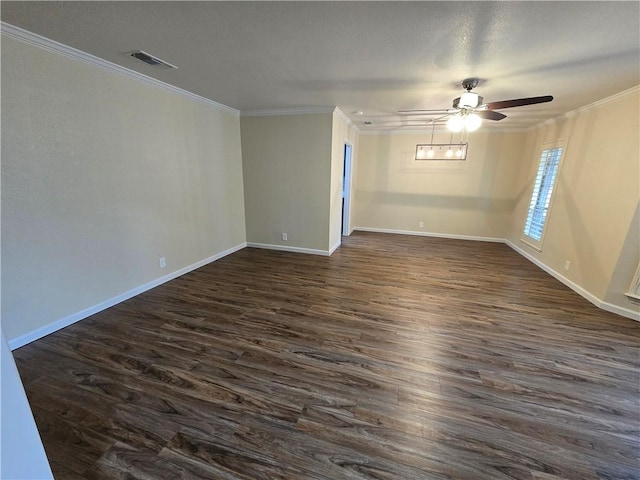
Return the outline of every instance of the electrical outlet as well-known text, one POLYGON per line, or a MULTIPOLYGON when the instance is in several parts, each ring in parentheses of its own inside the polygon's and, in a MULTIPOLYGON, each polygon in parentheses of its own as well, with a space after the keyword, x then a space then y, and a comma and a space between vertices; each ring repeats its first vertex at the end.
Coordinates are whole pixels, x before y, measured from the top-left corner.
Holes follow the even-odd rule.
POLYGON ((283 231, 282 235, 282 239, 283 241, 287 241, 288 240, 288 236, 286 232, 285 234, 283 231))
POLYGON ((424 223, 425 222, 421 221, 419 223, 419 228, 424 228, 424 223))
POLYGON ((564 269, 568 271, 570 269, 571 263, 568 259, 565 263, 564 269))
POLYGON ((165 268, 166 266, 166 261, 165 257, 161 257, 160 256, 159 261, 160 268, 165 268))

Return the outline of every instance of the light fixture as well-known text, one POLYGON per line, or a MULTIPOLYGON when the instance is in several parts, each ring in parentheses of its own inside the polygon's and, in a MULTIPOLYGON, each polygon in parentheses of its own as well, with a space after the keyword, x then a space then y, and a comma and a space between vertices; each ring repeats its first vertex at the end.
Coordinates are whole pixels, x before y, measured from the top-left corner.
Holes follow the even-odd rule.
POLYGON ((478 106, 480 97, 475 93, 468 91, 462 94, 458 102, 458 108, 474 108, 478 106))
POLYGON ((481 126, 482 122, 481 117, 474 113, 472 113, 467 115, 464 119, 464 126, 467 131, 472 132, 476 130, 481 126))
POLYGON ((454 132, 458 132, 462 131, 465 125, 463 117, 460 113, 455 115, 451 116, 447 122, 447 127, 450 131, 454 132))
POLYGON ((482 120, 480 116, 466 109, 462 109, 459 113, 451 116, 447 122, 447 128, 453 132, 460 132, 464 130, 471 132, 476 130, 482 125, 482 120))
POLYGON ((461 135, 459 143, 453 143, 453 133, 450 134, 449 143, 434 143, 435 126, 436 120, 431 120, 431 142, 423 144, 416 144, 415 160, 420 161, 431 160, 436 161, 449 160, 466 160, 467 152, 467 143, 463 143, 464 135, 464 131, 461 135))
POLYGON ((429 151, 428 150, 427 155, 429 158, 433 158, 434 156, 433 146, 433 142, 435 126, 435 122, 433 119, 431 122, 432 126, 431 139, 429 151))

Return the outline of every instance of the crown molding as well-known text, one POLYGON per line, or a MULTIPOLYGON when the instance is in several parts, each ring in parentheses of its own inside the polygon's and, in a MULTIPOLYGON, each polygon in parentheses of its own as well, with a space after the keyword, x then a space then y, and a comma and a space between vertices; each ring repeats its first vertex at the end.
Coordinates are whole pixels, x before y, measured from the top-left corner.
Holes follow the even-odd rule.
POLYGON ((352 129, 356 132, 355 133, 359 135, 361 132, 361 130, 358 125, 349 118, 339 107, 335 107, 334 113, 335 112, 347 125, 348 129, 352 129))
MULTIPOLYGON (((559 121, 570 118, 588 111, 625 98, 629 96, 640 92, 640 85, 637 85, 621 92, 612 95, 552 118, 528 127, 503 127, 482 129, 477 132, 493 134, 496 133, 528 133, 548 126, 553 125, 559 121)), ((373 127, 371 128, 358 130, 360 135, 391 135, 414 134, 423 134, 430 131, 430 127, 401 128, 403 129, 390 127, 386 129, 373 127)))
POLYGON ((335 113, 348 124, 351 125, 355 126, 355 125, 351 120, 339 107, 335 107, 334 109, 334 113, 335 113))
POLYGON ((322 114, 333 113, 336 107, 332 106, 304 106, 302 107, 276 108, 272 109, 251 110, 241 111, 240 116, 244 117, 279 116, 314 114, 322 114))
POLYGON ((4 22, 0 22, 0 33, 4 36, 15 39, 36 47, 109 71, 124 75, 139 81, 162 88, 176 94, 178 94, 225 112, 230 113, 236 116, 240 116, 240 111, 231 107, 227 106, 193 93, 108 61, 74 48, 15 26, 4 22))
MULTIPOLYGON (((364 136, 371 135, 423 135, 431 133, 431 128, 426 129, 422 127, 415 128, 404 128, 400 129, 396 128, 384 129, 379 128, 375 129, 359 130, 359 134, 364 136)), ((526 133, 528 129, 516 127, 502 128, 491 128, 481 129, 469 134, 472 139, 475 134, 499 134, 522 133, 526 133)), ((445 129, 440 131, 436 129, 436 133, 443 133, 450 134, 451 132, 445 129)), ((454 133, 454 137, 459 134, 454 133)))
POLYGON ((546 120, 528 129, 528 131, 536 130, 548 126, 553 125, 559 121, 571 118, 589 111, 625 98, 626 97, 640 92, 640 85, 635 86, 630 88, 581 107, 565 113, 557 117, 546 120))
POLYGON ((571 117, 592 109, 617 101, 626 97, 633 94, 640 92, 640 85, 638 85, 623 91, 604 98, 582 107, 580 107, 564 114, 563 117, 571 117))

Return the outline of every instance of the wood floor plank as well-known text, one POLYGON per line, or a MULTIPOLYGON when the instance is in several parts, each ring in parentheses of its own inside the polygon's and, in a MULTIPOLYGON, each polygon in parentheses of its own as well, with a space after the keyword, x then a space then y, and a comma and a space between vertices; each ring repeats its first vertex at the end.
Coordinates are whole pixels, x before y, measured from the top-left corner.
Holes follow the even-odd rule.
POLYGON ((126 301, 13 352, 56 479, 217 479, 552 480, 637 480, 640 476, 640 323, 600 310, 502 244, 357 232, 343 239, 343 244, 330 258, 247 248, 126 301))

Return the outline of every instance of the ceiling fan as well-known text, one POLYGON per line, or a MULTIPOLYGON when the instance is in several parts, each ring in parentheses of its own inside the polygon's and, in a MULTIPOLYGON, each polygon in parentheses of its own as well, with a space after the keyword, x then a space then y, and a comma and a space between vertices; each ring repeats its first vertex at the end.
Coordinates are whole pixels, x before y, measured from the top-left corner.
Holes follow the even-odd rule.
POLYGON ((554 99, 550 95, 483 103, 483 97, 472 91, 479 83, 479 78, 468 78, 462 81, 462 86, 466 91, 453 100, 453 105, 451 109, 426 110, 422 109, 402 110, 397 113, 404 115, 422 115, 445 114, 433 122, 450 116, 447 125, 450 130, 457 131, 464 130, 473 131, 479 127, 482 119, 498 121, 503 119, 507 116, 497 110, 549 102, 554 99))

